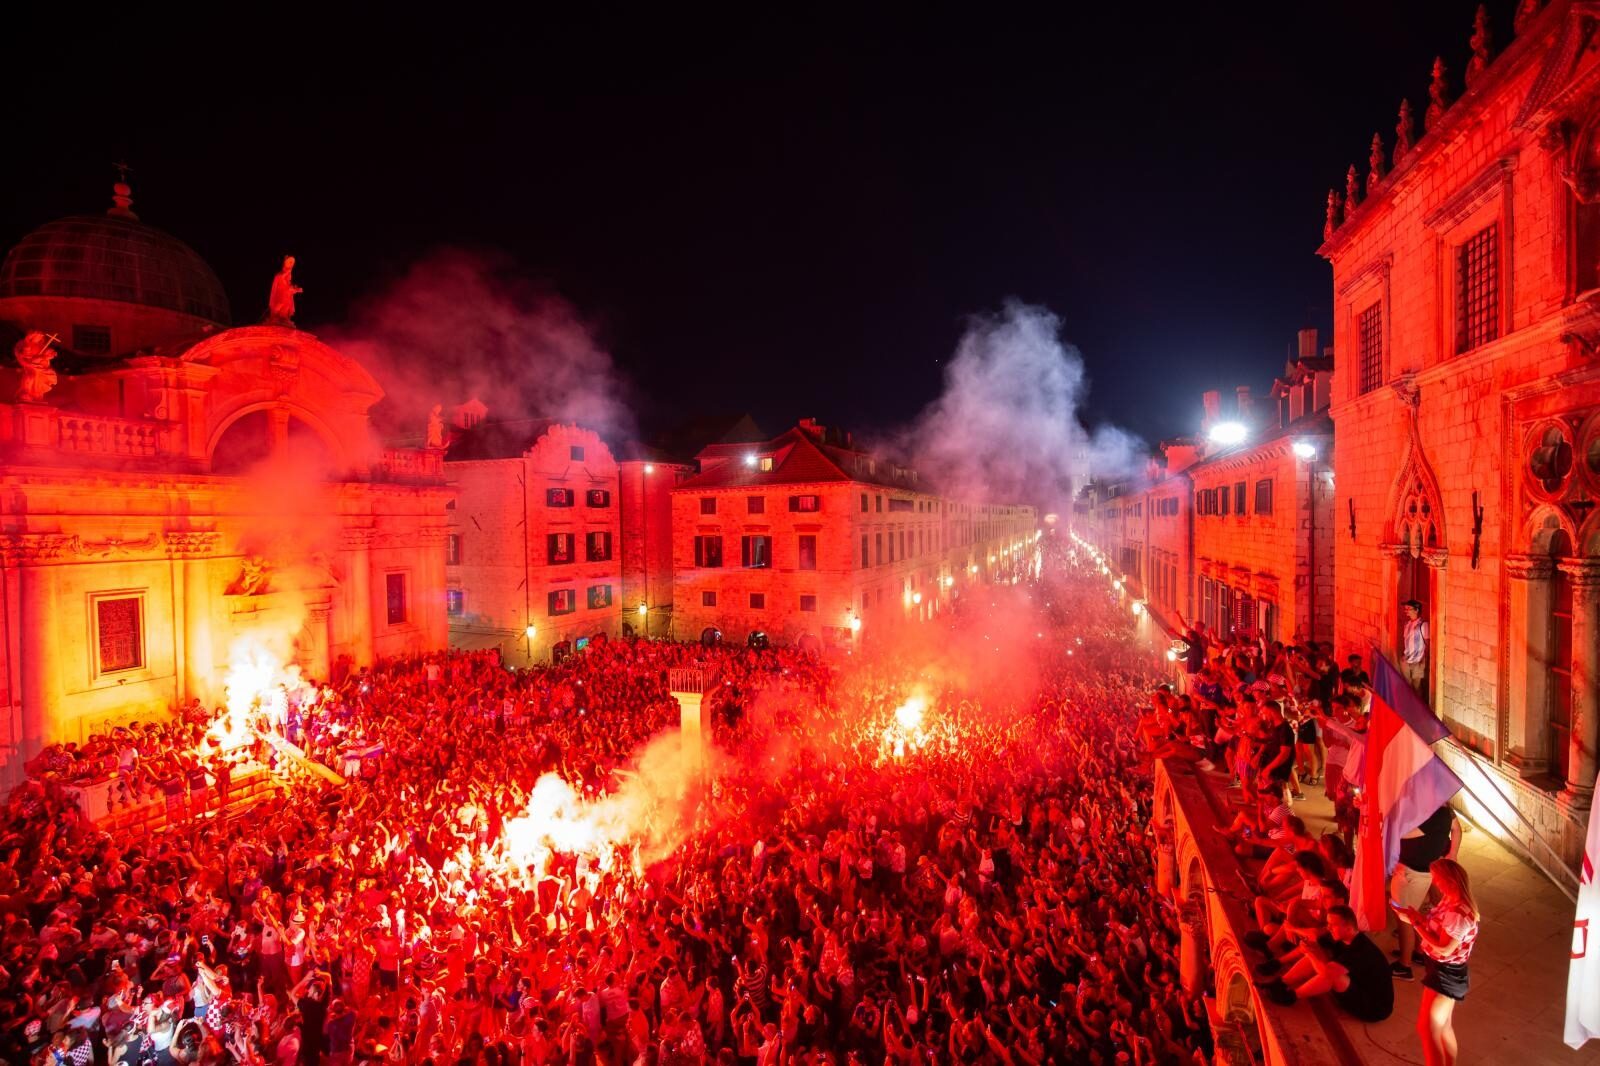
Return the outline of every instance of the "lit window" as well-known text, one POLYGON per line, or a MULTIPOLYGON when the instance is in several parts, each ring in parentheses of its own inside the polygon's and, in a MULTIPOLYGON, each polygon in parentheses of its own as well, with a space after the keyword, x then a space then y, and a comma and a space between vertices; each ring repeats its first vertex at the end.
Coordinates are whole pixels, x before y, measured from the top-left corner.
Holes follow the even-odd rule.
POLYGON ((817 512, 820 508, 820 497, 816 495, 789 496, 789 511, 794 512, 817 512))
POLYGON ((575 500, 574 490, 566 488, 548 488, 546 495, 546 502, 549 507, 565 508, 574 506, 575 500))
POLYGON ((612 585, 597 585, 588 587, 587 600, 590 610, 609 608, 612 604, 612 585))
POLYGON ((446 598, 447 615, 454 617, 461 616, 464 612, 464 591, 460 589, 446 589, 446 598))
POLYGON ((461 535, 452 533, 445 536, 445 561, 447 565, 459 565, 461 560, 461 535))
POLYGON ((612 559, 612 534, 606 530, 601 532, 591 532, 586 535, 586 555, 587 561, 606 561, 612 559))
POLYGON ((590 489, 586 494, 586 505, 591 508, 602 508, 609 507, 611 502, 611 495, 608 490, 600 489, 590 489))
POLYGON ((572 613, 575 609, 575 590, 570 588, 552 590, 547 596, 547 610, 549 615, 554 616, 572 613))
POLYGON ((568 564, 574 562, 574 534, 568 533, 547 534, 547 563, 551 565, 568 564))

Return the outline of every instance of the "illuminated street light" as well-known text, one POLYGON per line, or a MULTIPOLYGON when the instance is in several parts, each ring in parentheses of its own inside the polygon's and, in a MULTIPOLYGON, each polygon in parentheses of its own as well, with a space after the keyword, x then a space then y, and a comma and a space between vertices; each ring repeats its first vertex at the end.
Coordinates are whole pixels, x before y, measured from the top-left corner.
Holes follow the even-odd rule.
POLYGON ((744 464, 748 467, 753 467, 757 465, 757 458, 755 454, 751 453, 746 455, 744 458, 744 464))
POLYGON ((920 605, 922 601, 922 595, 919 591, 912 594, 912 600, 913 604, 920 605))
POLYGON ((1293 453, 1300 459, 1308 461, 1313 460, 1317 457, 1317 450, 1315 445, 1308 441, 1295 441, 1292 446, 1293 453))
POLYGON ((1176 651, 1170 648, 1165 653, 1166 657, 1169 662, 1176 662, 1178 657, 1176 651))
POLYGON ((648 611, 648 607, 646 603, 642 602, 637 606, 637 613, 642 617, 647 615, 648 611))
POLYGON ((1131 611, 1134 617, 1140 617, 1144 612, 1145 608, 1143 602, 1135 600, 1131 605, 1131 611))
POLYGON ((530 623, 525 629, 525 637, 531 641, 536 635, 536 627, 530 623))
POLYGON ((849 621, 849 627, 853 633, 859 633, 862 627, 862 621, 860 617, 856 615, 852 615, 849 621))
POLYGON ((653 474, 654 470, 653 464, 645 464, 643 471, 645 475, 653 474))
POLYGON ((969 568, 969 573, 974 575, 978 573, 979 569, 978 565, 974 563, 969 568))
POLYGON ((1213 443, 1228 446, 1239 444, 1248 437, 1248 429, 1242 422, 1230 421, 1219 423, 1211 428, 1207 438, 1213 443))

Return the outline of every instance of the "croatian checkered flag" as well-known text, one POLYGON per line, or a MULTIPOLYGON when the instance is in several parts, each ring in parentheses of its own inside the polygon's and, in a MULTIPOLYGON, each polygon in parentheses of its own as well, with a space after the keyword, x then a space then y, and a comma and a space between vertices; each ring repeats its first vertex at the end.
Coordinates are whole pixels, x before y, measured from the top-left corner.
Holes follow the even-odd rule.
POLYGON ((1600 943, 1595 943, 1592 934, 1600 935, 1600 884, 1595 875, 1595 864, 1600 861, 1600 818, 1596 818, 1591 807, 1574 924, 1568 982, 1564 1041, 1571 1048, 1580 1048, 1588 1039, 1600 1037, 1600 943))

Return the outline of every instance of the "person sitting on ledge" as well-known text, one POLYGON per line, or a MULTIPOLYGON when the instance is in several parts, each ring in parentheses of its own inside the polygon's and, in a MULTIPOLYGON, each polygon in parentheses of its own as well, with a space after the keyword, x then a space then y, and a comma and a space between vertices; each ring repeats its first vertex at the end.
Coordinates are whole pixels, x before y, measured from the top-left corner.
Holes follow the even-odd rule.
POLYGON ((1327 933, 1316 940, 1302 944, 1298 959, 1274 981, 1262 987, 1263 994, 1279 1005, 1290 1005, 1301 999, 1327 994, 1344 1010, 1362 1022, 1378 1022, 1389 1018, 1394 1006, 1393 978, 1383 951, 1358 927, 1355 913, 1348 906, 1336 905, 1327 911, 1327 933))

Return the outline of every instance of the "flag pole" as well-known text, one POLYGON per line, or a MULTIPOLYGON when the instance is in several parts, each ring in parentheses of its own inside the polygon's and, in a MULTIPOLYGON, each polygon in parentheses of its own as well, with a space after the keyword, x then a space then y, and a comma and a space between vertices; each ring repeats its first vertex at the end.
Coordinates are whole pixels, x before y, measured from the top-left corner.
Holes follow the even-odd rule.
MULTIPOLYGON (((1492 779, 1478 762, 1475 753, 1452 734, 1448 739, 1450 745, 1459 750, 1463 756, 1485 780, 1497 796, 1506 803, 1519 820, 1528 830, 1533 840, 1541 845, 1550 853, 1559 857, 1559 853, 1528 820, 1510 799, 1496 787, 1492 779)), ((1577 897, 1576 889, 1570 889, 1563 878, 1540 861, 1533 848, 1529 846, 1528 853, 1531 862, 1572 902, 1576 903, 1577 897)), ((1494 811, 1464 780, 1461 786, 1479 805, 1509 839, 1515 841, 1516 837, 1494 811)), ((1556 867, 1567 880, 1574 875, 1559 861, 1556 867)))

